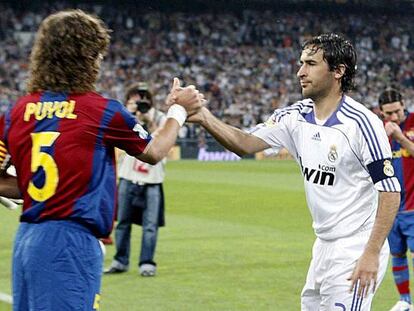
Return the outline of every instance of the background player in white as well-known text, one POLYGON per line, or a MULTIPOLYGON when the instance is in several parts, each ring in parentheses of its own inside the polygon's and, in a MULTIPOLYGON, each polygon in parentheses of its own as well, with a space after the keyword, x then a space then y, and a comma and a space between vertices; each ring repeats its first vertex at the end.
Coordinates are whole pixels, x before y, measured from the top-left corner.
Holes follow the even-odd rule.
POLYGON ((356 68, 356 54, 350 42, 335 34, 325 34, 311 39, 304 43, 300 59, 301 65, 297 73, 305 99, 289 107, 275 111, 268 121, 258 126, 249 133, 245 133, 218 120, 205 107, 188 121, 199 123, 213 135, 223 146, 240 155, 248 154, 271 148, 276 151, 285 146, 300 164, 304 179, 306 197, 313 220, 313 225, 317 238, 314 245, 312 259, 301 301, 302 310, 316 311, 370 310, 373 294, 385 274, 389 251, 385 240, 398 210, 400 185, 395 177, 390 159, 392 155, 382 123, 376 116, 363 106, 344 94, 352 87, 356 68))

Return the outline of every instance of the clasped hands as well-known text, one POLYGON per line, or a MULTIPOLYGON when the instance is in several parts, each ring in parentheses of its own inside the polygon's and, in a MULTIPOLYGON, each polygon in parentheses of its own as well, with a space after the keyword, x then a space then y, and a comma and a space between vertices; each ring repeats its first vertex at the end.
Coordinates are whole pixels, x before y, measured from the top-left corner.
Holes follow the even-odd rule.
POLYGON ((174 78, 172 87, 167 97, 166 101, 166 105, 169 107, 174 104, 178 104, 185 108, 188 118, 198 113, 205 104, 206 100, 203 94, 198 91, 194 85, 190 85, 186 87, 182 87, 179 78, 174 78))

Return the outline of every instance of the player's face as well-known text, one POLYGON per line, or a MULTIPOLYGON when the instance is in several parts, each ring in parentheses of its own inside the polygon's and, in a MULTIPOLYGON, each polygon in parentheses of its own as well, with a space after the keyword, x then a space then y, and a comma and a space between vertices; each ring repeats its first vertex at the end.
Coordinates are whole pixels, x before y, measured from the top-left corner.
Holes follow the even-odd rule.
POLYGON ((381 110, 382 115, 385 121, 390 121, 394 122, 398 124, 402 123, 405 120, 404 107, 403 103, 399 101, 395 102, 389 103, 388 104, 382 105, 381 110))
POLYGON ((300 62, 301 65, 297 73, 302 90, 302 95, 306 98, 310 98, 315 101, 320 98, 324 97, 331 89, 335 80, 334 79, 334 72, 330 71, 327 62, 323 58, 323 49, 318 49, 316 53, 312 48, 307 48, 302 51, 300 62))

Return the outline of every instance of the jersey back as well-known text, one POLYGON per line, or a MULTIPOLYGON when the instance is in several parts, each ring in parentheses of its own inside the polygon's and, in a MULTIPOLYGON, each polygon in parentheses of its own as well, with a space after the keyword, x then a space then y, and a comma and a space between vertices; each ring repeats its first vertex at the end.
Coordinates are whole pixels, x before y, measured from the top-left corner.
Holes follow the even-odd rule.
POLYGON ((151 138, 119 102, 105 98, 96 93, 74 94, 45 92, 30 94, 19 99, 14 107, 4 116, 0 118, 0 138, 5 144, 17 173, 19 186, 24 200, 21 222, 39 222, 47 220, 72 220, 85 225, 98 237, 108 235, 112 228, 115 207, 116 189, 116 179, 114 147, 122 148, 134 157, 144 151, 151 138))

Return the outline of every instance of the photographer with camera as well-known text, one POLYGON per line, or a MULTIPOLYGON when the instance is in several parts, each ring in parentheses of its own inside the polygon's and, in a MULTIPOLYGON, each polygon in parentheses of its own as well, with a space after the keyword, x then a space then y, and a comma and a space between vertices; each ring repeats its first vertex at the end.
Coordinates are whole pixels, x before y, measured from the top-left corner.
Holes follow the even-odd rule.
MULTIPOLYGON (((104 273, 109 274, 126 272, 129 267, 131 228, 132 222, 142 226, 142 239, 139 263, 139 271, 142 276, 155 276, 156 270, 156 265, 154 258, 157 240, 158 226, 164 226, 164 203, 163 184, 165 173, 165 159, 154 165, 148 164, 126 154, 120 156, 118 168, 119 179, 118 192, 118 223, 115 230, 116 252, 112 264, 104 273)), ((154 133, 166 120, 165 114, 154 107, 151 93, 146 82, 132 84, 126 91, 126 109, 134 114, 147 132, 154 133)))

